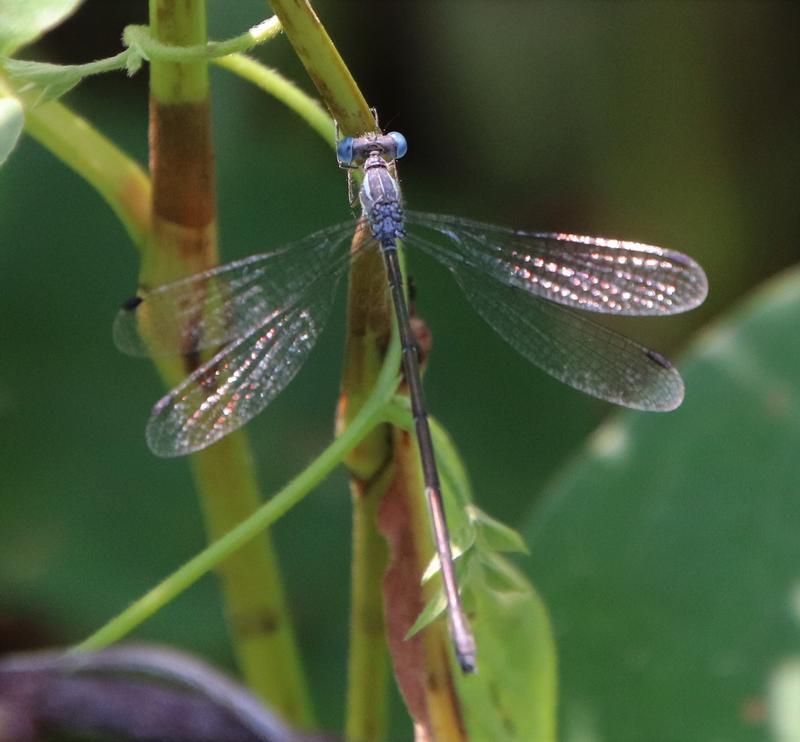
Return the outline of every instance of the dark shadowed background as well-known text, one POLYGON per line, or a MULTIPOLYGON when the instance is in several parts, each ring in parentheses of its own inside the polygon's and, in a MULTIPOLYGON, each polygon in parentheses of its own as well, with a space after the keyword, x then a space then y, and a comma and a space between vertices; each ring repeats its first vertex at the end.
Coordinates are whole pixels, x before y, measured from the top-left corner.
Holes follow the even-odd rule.
MULTIPOLYGON (((614 326, 679 360, 686 337, 765 278, 798 259, 800 148, 797 144, 800 5, 786 2, 349 2, 318 0, 314 6, 384 127, 404 132, 410 151, 400 168, 407 203, 413 209, 457 214, 511 226, 605 235, 669 246, 689 253, 705 266, 712 290, 705 306, 689 315, 661 320, 627 320, 614 326)), ((110 325, 119 302, 135 290, 138 260, 123 230, 92 189, 31 140, 24 140, 0 175, 0 329, 0 650, 80 640, 205 544, 186 462, 156 460, 145 447, 144 426, 151 406, 163 391, 150 364, 121 356, 111 342, 110 325)), ((611 407, 566 388, 529 366, 481 322, 444 270, 415 253, 408 261, 418 289, 417 308, 433 332, 434 348, 426 378, 429 407, 450 432, 466 461, 481 507, 514 526, 523 522, 543 485, 609 412, 611 407)), ((348 217, 344 177, 323 141, 282 106, 223 70, 212 70, 222 256, 227 260, 274 247, 348 217)), ((346 476, 340 471, 275 528, 299 632, 323 723, 331 729, 340 727, 345 683, 350 510, 346 476)), ((330 441, 341 364, 344 297, 303 372, 271 408, 248 427, 265 493, 274 492, 330 441)), ((145 70, 131 81, 119 74, 86 82, 65 100, 142 163, 147 153, 147 91, 145 70)), ((116 53, 123 26, 147 21, 143 2, 94 0, 27 55, 60 63, 82 62, 116 53)), ((228 663, 230 654, 214 582, 209 577, 144 626, 138 636, 171 642, 228 663)), ((209 0, 211 38, 222 39, 241 32, 267 15, 259 0, 209 0)), ((287 40, 280 36, 256 54, 314 93, 287 40)))

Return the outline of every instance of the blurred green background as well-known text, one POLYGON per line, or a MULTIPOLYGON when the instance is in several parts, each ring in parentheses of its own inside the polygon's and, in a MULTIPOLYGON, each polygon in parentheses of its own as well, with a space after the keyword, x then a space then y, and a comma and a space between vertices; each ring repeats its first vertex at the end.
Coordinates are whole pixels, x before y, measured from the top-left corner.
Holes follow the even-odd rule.
MULTIPOLYGON (((521 227, 605 235, 665 245, 690 253, 706 268, 712 290, 705 307, 681 318, 620 322, 613 326, 678 359, 686 337, 764 279, 798 260, 800 148, 797 144, 800 5, 787 2, 349 2, 318 0, 314 6, 384 126, 404 132, 411 148, 400 169, 408 206, 521 227)), ((90 188, 31 140, 23 140, 0 175, 0 328, 0 649, 79 640, 203 546, 204 537, 186 462, 156 460, 145 447, 143 431, 151 406, 163 391, 150 365, 121 356, 110 341, 110 325, 118 304, 136 288, 137 258, 118 222, 90 188)), ((523 525, 543 488, 612 408, 560 385, 525 363, 483 324, 442 269, 415 253, 408 264, 418 289, 417 308, 433 330, 434 348, 426 378, 429 407, 451 433, 468 466, 481 508, 513 525, 523 525)), ((227 260, 273 247, 348 217, 344 179, 325 144, 281 106, 230 74, 214 68, 214 112, 222 254, 227 260)), ((346 478, 340 471, 275 528, 299 632, 324 726, 339 729, 344 698, 349 560, 349 497, 346 478)), ((272 492, 313 458, 330 438, 342 356, 343 296, 326 332, 297 380, 249 429, 265 493, 272 492)), ((89 80, 65 100, 126 150, 147 161, 147 71, 128 81, 122 74, 89 80)), ((114 54, 124 25, 146 21, 145 2, 93 0, 31 51, 30 57, 69 64, 114 54)), ((230 663, 226 634, 213 580, 207 579, 143 627, 139 636, 176 644, 230 663)), ((221 39, 241 32, 266 15, 259 0, 209 0, 210 36, 221 39)), ((258 51, 259 57, 314 93, 287 41, 281 37, 258 51)), ((688 386, 687 406, 699 391, 688 386)))

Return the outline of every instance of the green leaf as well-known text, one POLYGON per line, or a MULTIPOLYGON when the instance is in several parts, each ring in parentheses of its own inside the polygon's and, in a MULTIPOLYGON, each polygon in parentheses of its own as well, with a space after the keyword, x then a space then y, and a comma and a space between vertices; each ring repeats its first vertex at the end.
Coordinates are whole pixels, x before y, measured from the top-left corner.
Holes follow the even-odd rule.
POLYGON ((117 70, 126 69, 130 75, 141 67, 141 58, 132 50, 127 50, 115 56, 79 65, 58 65, 27 60, 3 59, 2 65, 21 93, 33 89, 38 89, 38 95, 33 105, 41 105, 62 96, 74 87, 86 76, 117 70))
MULTIPOLYGON (((440 562, 437 554, 434 554, 423 573, 420 579, 421 584, 427 583, 432 577, 440 572, 440 562)), ((465 546, 461 546, 459 540, 451 539, 451 552, 454 563, 467 551, 471 548, 472 544, 467 542, 465 546)))
POLYGON ((11 97, 0 98, 0 166, 4 163, 16 145, 24 125, 24 115, 22 107, 16 99, 11 97))
MULTIPOLYGON (((547 490, 525 533, 534 550, 529 570, 551 610, 558 637, 564 739, 631 740, 763 740, 783 724, 776 709, 788 707, 774 700, 782 670, 800 655, 800 603, 798 599, 800 543, 800 270, 795 269, 772 281, 726 319, 699 336, 682 367, 688 393, 683 407, 669 416, 627 412, 616 414, 547 490)), ((800 707, 796 689, 790 707, 800 707)))
POLYGON ((519 532, 498 520, 493 518, 472 504, 469 508, 470 518, 478 526, 479 536, 479 543, 486 549, 493 551, 528 553, 528 548, 519 532))
MULTIPOLYGON (((517 576, 520 590, 507 592, 490 589, 483 565, 476 560, 470 565, 479 574, 470 581, 469 610, 478 650, 478 673, 471 676, 456 675, 456 679, 469 739, 478 740, 503 740, 507 742, 553 742, 556 738, 556 654, 549 620, 542 601, 522 575, 517 576)), ((502 571, 514 569, 506 561, 502 571)), ((505 562, 498 554, 496 560, 505 562)))
POLYGON ((0 4, 0 55, 11 55, 19 48, 32 42, 51 28, 59 24, 76 10, 83 0, 3 0, 0 4))
POLYGON ((405 636, 406 640, 411 638, 421 630, 443 615, 447 607, 446 598, 442 589, 439 589, 429 601, 420 613, 415 622, 407 632, 405 636))
POLYGON ((18 84, 18 89, 21 94, 36 87, 40 90, 33 105, 40 105, 60 97, 77 85, 84 76, 79 66, 66 66, 23 60, 5 59, 3 65, 11 80, 18 84))
MULTIPOLYGON (((430 418, 430 424, 435 447, 437 462, 444 485, 449 489, 454 501, 459 510, 465 510, 474 500, 465 465, 451 438, 442 425, 436 419, 430 418)), ((449 522, 452 528, 462 525, 449 522)), ((451 515, 448 511, 448 521, 451 515)))
POLYGON ((497 553, 488 552, 480 554, 478 558, 481 564, 485 569, 485 578, 489 587, 499 592, 526 592, 530 590, 530 584, 523 574, 507 560, 502 557, 497 553))

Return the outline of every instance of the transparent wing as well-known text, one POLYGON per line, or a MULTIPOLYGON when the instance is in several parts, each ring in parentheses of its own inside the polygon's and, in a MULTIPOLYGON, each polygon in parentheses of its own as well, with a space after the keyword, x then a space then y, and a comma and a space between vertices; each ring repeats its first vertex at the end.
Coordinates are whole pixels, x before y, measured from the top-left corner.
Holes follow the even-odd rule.
POLYGON ((114 322, 113 335, 117 348, 130 355, 190 354, 204 348, 216 348, 251 332, 262 325, 268 317, 279 315, 287 306, 293 305, 307 293, 309 285, 315 282, 320 274, 340 271, 347 262, 350 242, 355 230, 355 223, 351 221, 322 230, 272 252, 252 256, 146 291, 123 305, 114 322))
POLYGON ((443 262, 457 261, 488 274, 500 282, 560 304, 594 312, 627 315, 659 315, 679 313, 698 306, 707 296, 707 279, 702 269, 694 260, 679 252, 639 243, 560 233, 536 233, 513 230, 451 216, 406 212, 407 224, 414 225, 419 247, 443 262), (438 235, 447 238, 447 245, 443 246, 430 238, 438 235))
POLYGON ((512 285, 502 284, 455 257, 445 261, 474 307, 492 328, 530 362, 569 386, 609 402, 636 409, 655 411, 667 411, 678 407, 683 400, 684 386, 679 373, 664 357, 580 315, 512 285))
POLYGON ((267 316, 247 334, 235 339, 195 371, 155 405, 146 430, 147 443, 155 454, 166 457, 180 456, 202 449, 243 425, 267 406, 293 378, 303 364, 323 327, 329 313, 339 276, 343 273, 341 269, 337 272, 323 274, 295 304, 273 312, 267 316))

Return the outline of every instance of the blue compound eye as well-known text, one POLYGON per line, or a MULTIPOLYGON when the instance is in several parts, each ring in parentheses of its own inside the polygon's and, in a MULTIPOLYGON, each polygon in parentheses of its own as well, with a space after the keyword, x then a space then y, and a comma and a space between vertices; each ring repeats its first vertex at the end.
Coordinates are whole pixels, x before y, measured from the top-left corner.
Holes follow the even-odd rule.
POLYGON ((337 143, 337 158, 339 162, 345 165, 350 165, 353 160, 353 137, 345 137, 337 143))
POLYGON ((394 140, 396 145, 396 152, 395 156, 397 160, 401 158, 407 153, 407 142, 405 137, 400 132, 389 132, 388 136, 394 140))

